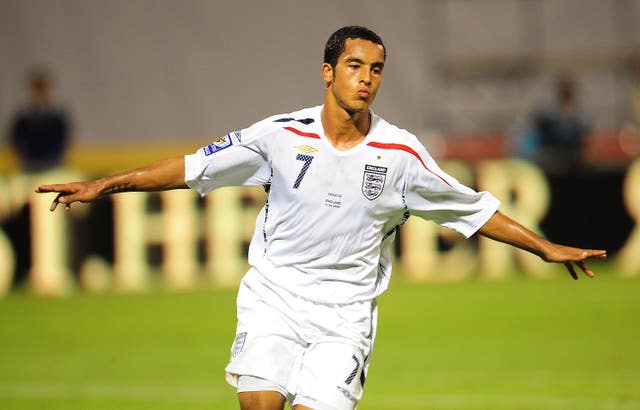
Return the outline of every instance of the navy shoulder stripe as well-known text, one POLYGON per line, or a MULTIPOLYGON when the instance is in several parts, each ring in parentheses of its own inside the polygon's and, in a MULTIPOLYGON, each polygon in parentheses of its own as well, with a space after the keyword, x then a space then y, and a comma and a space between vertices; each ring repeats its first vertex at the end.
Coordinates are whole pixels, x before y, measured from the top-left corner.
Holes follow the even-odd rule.
POLYGON ((306 125, 308 125, 314 122, 315 120, 311 118, 298 119, 292 118, 280 118, 273 121, 274 122, 289 122, 296 121, 306 125))

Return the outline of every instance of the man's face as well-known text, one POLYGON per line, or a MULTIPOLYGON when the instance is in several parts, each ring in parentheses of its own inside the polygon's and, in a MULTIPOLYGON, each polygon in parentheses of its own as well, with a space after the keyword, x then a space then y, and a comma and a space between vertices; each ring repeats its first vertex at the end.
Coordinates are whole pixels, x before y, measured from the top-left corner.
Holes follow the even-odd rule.
POLYGON ((374 100, 381 82, 384 63, 384 51, 382 46, 363 39, 346 39, 344 50, 337 60, 336 68, 328 64, 323 64, 323 77, 328 86, 328 91, 340 106, 350 113, 366 112, 374 100))

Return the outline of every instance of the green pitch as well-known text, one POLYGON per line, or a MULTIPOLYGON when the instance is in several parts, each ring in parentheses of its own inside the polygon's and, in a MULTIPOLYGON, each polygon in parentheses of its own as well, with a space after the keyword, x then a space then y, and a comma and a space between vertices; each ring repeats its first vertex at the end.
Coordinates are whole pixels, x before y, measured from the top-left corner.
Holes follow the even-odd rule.
MULTIPOLYGON (((440 285, 412 285, 395 280, 389 292, 380 299, 379 335, 361 410, 433 409, 640 409, 640 279, 615 279, 600 268, 598 279, 573 281, 566 274, 546 281, 518 279, 494 283, 480 282, 440 285)), ((136 409, 237 409, 234 390, 225 384, 223 370, 234 334, 235 291, 203 291, 179 294, 160 292, 138 295, 77 295, 63 299, 46 299, 15 293, 0 301, 0 409, 136 409)))

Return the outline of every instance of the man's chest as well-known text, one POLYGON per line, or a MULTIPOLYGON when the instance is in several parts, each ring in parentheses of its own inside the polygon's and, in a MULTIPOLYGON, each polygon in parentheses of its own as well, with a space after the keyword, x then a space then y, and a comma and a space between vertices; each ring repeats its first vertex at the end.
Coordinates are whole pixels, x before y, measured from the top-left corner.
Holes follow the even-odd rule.
POLYGON ((271 159, 273 172, 272 189, 276 189, 280 195, 292 204, 296 203, 333 209, 368 208, 374 213, 387 213, 392 210, 402 208, 403 204, 402 194, 404 184, 402 167, 392 155, 384 156, 366 147, 358 147, 353 152, 341 153, 327 147, 323 141, 314 142, 281 147, 271 159))

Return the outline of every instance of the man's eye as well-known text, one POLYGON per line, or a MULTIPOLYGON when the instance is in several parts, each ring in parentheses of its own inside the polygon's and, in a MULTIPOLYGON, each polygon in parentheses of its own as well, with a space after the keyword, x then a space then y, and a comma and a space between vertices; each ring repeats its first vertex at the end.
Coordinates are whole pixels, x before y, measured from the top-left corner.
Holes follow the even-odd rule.
POLYGON ((357 69, 359 66, 356 64, 350 64, 349 67, 353 69, 357 69))

